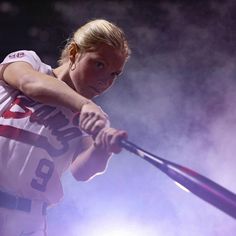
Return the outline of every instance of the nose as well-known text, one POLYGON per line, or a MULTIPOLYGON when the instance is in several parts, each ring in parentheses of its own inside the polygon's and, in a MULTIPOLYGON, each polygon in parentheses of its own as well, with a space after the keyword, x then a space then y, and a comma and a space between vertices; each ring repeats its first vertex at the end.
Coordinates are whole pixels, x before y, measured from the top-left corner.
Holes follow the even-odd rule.
POLYGON ((111 86, 112 82, 113 84, 114 77, 110 78, 105 78, 101 80, 98 81, 98 84, 97 84, 100 89, 104 90, 111 86))

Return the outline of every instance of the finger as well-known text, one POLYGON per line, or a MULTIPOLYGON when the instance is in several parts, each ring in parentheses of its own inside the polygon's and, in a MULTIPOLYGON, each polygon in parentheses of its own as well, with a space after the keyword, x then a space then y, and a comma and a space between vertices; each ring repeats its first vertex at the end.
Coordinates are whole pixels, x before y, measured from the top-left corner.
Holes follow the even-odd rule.
POLYGON ((85 120, 83 119, 86 119, 89 115, 91 113, 87 112, 82 111, 84 112, 81 111, 79 118, 80 123, 81 122, 85 120))
POLYGON ((97 120, 93 125, 91 128, 91 133, 93 133, 95 135, 101 131, 101 130, 105 128, 107 124, 107 120, 103 120, 99 119, 101 120, 97 120))
POLYGON ((104 147, 105 148, 107 152, 112 152, 117 153, 121 151, 121 148, 117 141, 116 141, 120 133, 120 131, 116 129, 112 128, 105 128, 107 129, 103 129, 104 135, 102 140, 104 147))
POLYGON ((127 139, 128 137, 128 135, 126 131, 121 130, 117 130, 114 134, 111 140, 110 141, 111 145, 118 144, 119 144, 120 140, 123 139, 127 139))
POLYGON ((106 124, 106 120, 102 117, 98 116, 94 113, 89 115, 88 116, 82 123, 81 121, 80 127, 81 129, 90 134, 94 135, 98 132, 103 128, 104 128, 106 124))
POLYGON ((94 114, 89 115, 86 119, 83 120, 85 121, 81 122, 81 126, 85 129, 88 130, 92 129, 91 128, 97 120, 97 116, 94 114))
POLYGON ((127 132, 118 130, 119 131, 116 131, 112 137, 112 140, 111 138, 110 143, 112 151, 113 152, 117 154, 121 152, 122 148, 120 145, 120 140, 122 139, 126 139, 127 137, 127 132))
POLYGON ((87 113, 83 114, 83 116, 80 116, 79 125, 82 126, 86 126, 86 123, 96 114, 92 112, 91 113, 85 112, 87 113))
POLYGON ((114 128, 111 128, 107 129, 106 135, 104 139, 106 140, 104 140, 107 146, 109 146, 107 145, 111 146, 111 141, 114 137, 117 131, 118 130, 112 129, 114 128))
POLYGON ((106 145, 105 144, 104 140, 105 138, 105 134, 104 130, 101 130, 96 136, 94 142, 95 147, 102 148, 104 149, 106 145))

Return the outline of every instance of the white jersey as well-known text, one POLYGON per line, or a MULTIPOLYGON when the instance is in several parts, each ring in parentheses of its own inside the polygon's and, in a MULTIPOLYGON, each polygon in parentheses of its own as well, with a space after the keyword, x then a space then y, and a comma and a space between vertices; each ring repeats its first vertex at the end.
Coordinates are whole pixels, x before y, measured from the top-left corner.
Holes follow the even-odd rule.
MULTIPOLYGON (((63 192, 60 179, 62 174, 69 166, 74 156, 77 151, 82 137, 82 133, 78 127, 78 114, 73 113, 71 110, 58 106, 51 106, 39 103, 34 101, 17 90, 9 86, 0 77, 0 189, 23 197, 45 201, 50 204, 58 202, 63 197, 63 192)), ((1 64, 5 64, 18 61, 23 61, 31 64, 34 69, 45 74, 52 75, 52 68, 42 62, 35 52, 23 50, 9 54, 1 64)))

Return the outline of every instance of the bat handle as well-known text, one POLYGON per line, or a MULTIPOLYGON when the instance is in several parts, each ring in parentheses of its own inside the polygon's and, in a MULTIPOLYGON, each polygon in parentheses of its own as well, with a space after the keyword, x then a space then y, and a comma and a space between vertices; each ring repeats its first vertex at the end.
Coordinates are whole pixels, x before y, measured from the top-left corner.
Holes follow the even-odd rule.
POLYGON ((137 154, 137 149, 141 149, 133 143, 132 143, 126 139, 121 139, 120 142, 121 147, 122 147, 131 152, 135 154, 137 154))

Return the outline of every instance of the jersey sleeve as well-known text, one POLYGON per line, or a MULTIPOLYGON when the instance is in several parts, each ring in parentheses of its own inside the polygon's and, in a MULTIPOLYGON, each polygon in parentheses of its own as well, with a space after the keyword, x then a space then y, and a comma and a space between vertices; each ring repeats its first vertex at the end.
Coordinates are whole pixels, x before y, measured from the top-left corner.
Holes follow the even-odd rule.
POLYGON ((36 53, 33 51, 21 50, 19 51, 13 52, 6 56, 4 60, 1 63, 2 65, 11 63, 16 62, 26 62, 30 64, 33 68, 33 69, 38 71, 40 66, 38 66, 42 63, 40 59, 36 53))

